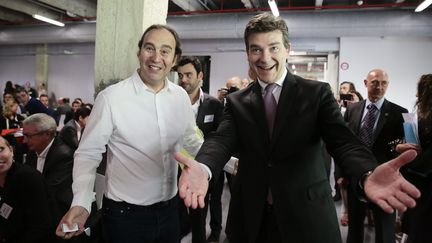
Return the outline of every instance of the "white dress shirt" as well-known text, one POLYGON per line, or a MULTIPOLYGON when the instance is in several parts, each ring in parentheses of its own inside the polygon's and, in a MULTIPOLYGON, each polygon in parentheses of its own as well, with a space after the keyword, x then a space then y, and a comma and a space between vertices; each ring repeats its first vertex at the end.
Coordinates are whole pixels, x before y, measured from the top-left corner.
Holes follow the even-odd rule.
POLYGON ((174 158, 174 153, 182 147, 195 157, 202 143, 202 139, 198 137, 195 131, 196 125, 189 98, 186 92, 180 87, 166 80, 164 88, 156 93, 142 81, 136 71, 131 77, 106 88, 97 97, 92 111, 75 155, 73 174, 73 186, 74 198, 71 206, 79 205, 84 207, 90 212, 91 203, 94 197, 93 188, 95 179, 96 169, 100 162, 107 143, 108 146, 105 195, 109 198, 116 201, 123 201, 137 205, 148 205, 171 199, 177 192, 177 162, 174 158))
POLYGON ((82 127, 80 125, 76 120, 74 120, 77 131, 77 137, 78 141, 80 140, 81 136, 82 127))
POLYGON ((55 138, 53 138, 46 148, 39 154, 35 153, 37 154, 37 170, 42 173, 44 168, 46 157, 49 150, 53 143, 54 139, 55 138))
MULTIPOLYGON (((287 74, 287 69, 284 69, 283 75, 275 82, 276 86, 273 90, 273 95, 276 101, 277 104, 279 100, 279 99, 282 89, 283 84, 287 74)), ((258 79, 258 82, 260 85, 262 89, 262 95, 263 97, 265 93, 265 89, 268 84, 258 79)))

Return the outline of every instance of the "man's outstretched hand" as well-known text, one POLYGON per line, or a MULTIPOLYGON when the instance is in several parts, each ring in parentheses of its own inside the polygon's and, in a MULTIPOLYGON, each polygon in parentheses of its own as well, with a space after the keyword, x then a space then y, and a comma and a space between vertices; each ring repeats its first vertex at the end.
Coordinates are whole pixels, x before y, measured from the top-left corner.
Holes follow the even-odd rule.
POLYGON ((184 167, 179 180, 179 193, 180 197, 184 200, 186 206, 195 209, 199 206, 200 208, 204 208, 205 204, 204 201, 208 188, 208 174, 202 166, 196 161, 192 159, 187 157, 180 153, 176 153, 175 156, 176 160, 184 165, 184 167))
POLYGON ((414 150, 410 150, 401 154, 401 155, 394 159, 382 164, 376 168, 371 175, 367 177, 364 183, 364 191, 368 199, 379 206, 387 213, 393 213, 394 209, 398 210, 399 212, 403 212, 408 208, 406 207, 413 208, 416 204, 415 199, 420 198, 420 191, 413 185, 403 178, 399 171, 400 168, 414 159, 417 154, 414 150))

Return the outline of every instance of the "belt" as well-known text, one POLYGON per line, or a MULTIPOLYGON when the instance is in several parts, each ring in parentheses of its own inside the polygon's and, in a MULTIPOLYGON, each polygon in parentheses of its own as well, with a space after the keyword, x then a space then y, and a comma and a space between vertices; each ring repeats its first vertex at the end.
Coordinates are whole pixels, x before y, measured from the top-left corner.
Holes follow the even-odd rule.
POLYGON ((149 205, 141 205, 131 204, 124 201, 115 201, 108 198, 104 196, 103 201, 103 205, 107 207, 131 207, 141 209, 158 209, 168 207, 173 205, 178 202, 177 201, 177 196, 175 196, 167 201, 163 201, 159 202, 149 205))

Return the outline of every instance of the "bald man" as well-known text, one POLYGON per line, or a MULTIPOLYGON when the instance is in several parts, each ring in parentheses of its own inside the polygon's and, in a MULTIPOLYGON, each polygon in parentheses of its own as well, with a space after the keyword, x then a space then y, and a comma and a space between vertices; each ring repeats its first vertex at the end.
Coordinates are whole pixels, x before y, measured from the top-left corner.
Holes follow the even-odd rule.
POLYGON ((241 78, 237 76, 234 76, 227 80, 226 87, 218 90, 218 98, 220 101, 225 103, 224 100, 225 99, 227 95, 240 89, 241 88, 242 88, 241 82, 241 78))
MULTIPOLYGON (((364 84, 367 89, 368 97, 362 101, 348 106, 345 115, 345 119, 349 126, 355 134, 359 136, 361 141, 373 152, 379 163, 383 163, 395 157, 392 153, 391 144, 404 137, 403 128, 403 119, 401 113, 407 113, 407 109, 399 106, 385 99, 385 95, 389 84, 389 78, 387 72, 381 69, 373 69, 367 75, 364 84), (372 134, 368 135, 366 131, 369 125, 372 134), (368 113, 374 114, 374 118, 372 118, 368 113)), ((347 243, 363 243, 364 223, 365 213, 368 208, 372 208, 375 222, 375 243, 395 243, 395 214, 388 214, 375 205, 365 203, 359 200, 352 188, 348 188, 348 205, 349 225, 347 243)))

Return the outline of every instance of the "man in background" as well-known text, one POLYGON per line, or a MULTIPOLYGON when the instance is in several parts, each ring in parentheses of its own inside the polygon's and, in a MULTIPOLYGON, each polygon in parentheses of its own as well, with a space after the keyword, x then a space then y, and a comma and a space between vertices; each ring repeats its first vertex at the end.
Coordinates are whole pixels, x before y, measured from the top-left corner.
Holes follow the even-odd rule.
MULTIPOLYGON (((189 96, 191 102, 197 125, 204 135, 204 139, 211 132, 216 130, 223 116, 223 105, 219 100, 203 92, 201 87, 203 76, 202 67, 200 61, 194 57, 184 57, 177 66, 177 70, 179 81, 179 85, 185 89, 189 96)), ((192 243, 206 243, 206 218, 209 199, 210 196, 210 223, 211 233, 207 241, 210 242, 219 242, 219 236, 222 229, 222 211, 221 198, 224 179, 223 174, 215 184, 223 184, 217 187, 221 191, 215 191, 212 185, 206 197, 206 207, 194 209, 190 209, 190 213, 192 228, 192 243)), ((184 207, 184 203, 179 207, 184 207)))
MULTIPOLYGON (((396 157, 392 152, 392 145, 396 141, 400 140, 404 137, 402 112, 407 114, 408 110, 385 99, 385 95, 389 84, 389 78, 387 72, 381 69, 373 69, 367 75, 364 84, 367 89, 368 98, 360 102, 348 105, 344 116, 346 121, 353 132, 358 135, 363 144, 370 149, 380 164, 396 157)), ((348 230, 347 243, 363 243, 364 237, 364 221, 366 214, 368 208, 372 208, 375 228, 375 243, 395 243, 395 227, 396 213, 388 214, 376 205, 363 202, 358 199, 357 195, 352 186, 347 189, 348 203, 348 210, 349 226, 348 230)))

